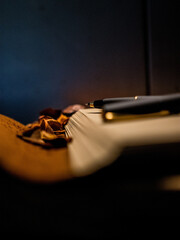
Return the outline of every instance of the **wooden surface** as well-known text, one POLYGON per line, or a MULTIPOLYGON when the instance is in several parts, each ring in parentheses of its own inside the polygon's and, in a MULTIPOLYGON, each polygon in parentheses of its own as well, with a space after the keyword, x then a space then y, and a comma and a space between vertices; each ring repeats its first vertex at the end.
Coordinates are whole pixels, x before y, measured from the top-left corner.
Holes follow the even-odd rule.
POLYGON ((16 135, 18 131, 23 128, 22 124, 14 120, 3 115, 0 115, 0 163, 1 167, 5 169, 9 172, 23 179, 39 182, 45 182, 60 181, 72 178, 72 176, 68 158, 67 148, 57 149, 43 149, 42 147, 31 144, 19 139, 16 135))
MULTIPOLYGON (((44 149, 40 146, 29 143, 22 140, 16 136, 19 130, 20 130, 25 126, 20 123, 10 118, 0 114, 0 167, 18 178, 34 182, 46 183, 62 181, 73 178, 73 176, 69 161, 67 148, 57 149, 44 149)), ((144 188, 147 190, 153 186, 158 190, 170 190, 174 191, 180 190, 180 185, 179 164, 177 160, 179 157, 179 143, 174 145, 172 144, 169 146, 159 145, 152 147, 143 148, 138 150, 132 151, 132 149, 123 153, 119 161, 115 161, 118 166, 117 171, 121 177, 123 176, 127 179, 136 178, 133 174, 134 170, 134 158, 135 158, 138 166, 142 168, 140 172, 138 173, 136 168, 136 174, 139 175, 143 172, 147 171, 148 166, 149 168, 149 177, 150 181, 148 184, 142 181, 144 188), (130 169, 127 171, 122 170, 124 166, 123 163, 130 169), (152 157, 158 161, 156 163, 152 161, 152 157), (133 168, 133 172, 129 173, 131 168, 133 168), (165 174, 161 173, 164 168, 165 174), (167 161, 171 158, 171 162, 167 161), (123 174, 126 172, 125 177, 123 174), (162 168, 158 166, 164 166, 162 168), (156 172, 154 176, 154 171, 156 172)), ((129 179, 125 184, 125 188, 129 189, 129 179)), ((138 188, 142 185, 138 182, 138 188)), ((133 185, 135 190, 135 186, 133 185)))

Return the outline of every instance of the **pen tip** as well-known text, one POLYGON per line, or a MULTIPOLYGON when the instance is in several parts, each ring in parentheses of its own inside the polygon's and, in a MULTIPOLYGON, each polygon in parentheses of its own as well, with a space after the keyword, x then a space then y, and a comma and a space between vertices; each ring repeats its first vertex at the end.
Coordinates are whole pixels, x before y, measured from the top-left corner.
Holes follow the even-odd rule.
POLYGON ((86 108, 87 107, 91 107, 90 108, 94 107, 94 103, 90 103, 92 102, 88 103, 85 103, 86 108))
POLYGON ((94 108, 94 104, 95 103, 91 102, 89 104, 88 102, 88 106, 91 108, 94 108))

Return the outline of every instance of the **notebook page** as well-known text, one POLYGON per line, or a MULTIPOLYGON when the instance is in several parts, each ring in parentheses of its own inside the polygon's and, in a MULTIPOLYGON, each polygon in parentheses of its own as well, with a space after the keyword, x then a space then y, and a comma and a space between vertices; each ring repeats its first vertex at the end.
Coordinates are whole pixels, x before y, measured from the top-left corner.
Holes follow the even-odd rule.
POLYGON ((105 132, 86 116, 79 111, 79 112, 73 115, 70 119, 68 123, 65 128, 68 136, 72 137, 72 142, 68 144, 68 147, 71 167, 73 172, 76 176, 82 176, 90 174, 105 166, 106 166, 116 159, 120 153, 122 148, 120 142, 119 142, 117 147, 116 142, 112 139, 110 135, 105 132))
POLYGON ((133 146, 149 144, 167 143, 176 142, 180 142, 180 114, 177 114, 160 117, 139 119, 123 121, 105 122, 102 117, 101 113, 98 109, 99 114, 94 114, 95 110, 91 111, 82 110, 83 114, 87 115, 89 119, 97 124, 104 131, 112 135, 113 139, 118 142, 120 139, 124 146, 133 146))

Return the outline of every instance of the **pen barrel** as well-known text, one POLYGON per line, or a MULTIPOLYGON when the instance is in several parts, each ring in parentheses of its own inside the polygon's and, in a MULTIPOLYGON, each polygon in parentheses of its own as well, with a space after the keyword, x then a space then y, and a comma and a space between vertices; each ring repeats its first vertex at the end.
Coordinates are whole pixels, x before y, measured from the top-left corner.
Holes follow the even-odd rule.
POLYGON ((176 113, 180 112, 180 94, 169 94, 171 95, 166 95, 156 98, 158 97, 147 99, 142 100, 144 101, 138 101, 124 102, 122 103, 118 102, 110 104, 105 104, 103 108, 104 112, 112 112, 122 114, 143 114, 150 113, 159 112, 163 110, 167 110, 172 113, 176 113))
POLYGON ((153 98, 153 99, 157 98, 158 99, 161 97, 159 96, 137 96, 133 97, 129 97, 113 98, 106 98, 102 100, 95 100, 93 104, 95 108, 102 108, 105 104, 118 103, 130 102, 135 101, 144 100, 153 98))
POLYGON ((135 99, 130 97, 128 98, 109 98, 101 100, 95 100, 94 103, 94 107, 97 108, 101 108, 106 104, 120 102, 122 102, 131 101, 135 99))

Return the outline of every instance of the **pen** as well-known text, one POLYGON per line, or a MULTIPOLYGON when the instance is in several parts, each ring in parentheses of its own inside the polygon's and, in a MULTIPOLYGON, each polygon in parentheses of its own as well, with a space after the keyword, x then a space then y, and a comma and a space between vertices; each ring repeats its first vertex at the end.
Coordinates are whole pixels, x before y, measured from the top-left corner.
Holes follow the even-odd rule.
POLYGON ((106 104, 114 103, 119 102, 124 103, 122 102, 132 101, 139 100, 143 100, 151 98, 158 98, 161 96, 135 96, 133 97, 123 97, 111 98, 107 98, 100 100, 96 100, 92 102, 91 102, 84 104, 88 107, 93 108, 101 108, 106 104))
POLYGON ((116 102, 108 104, 105 104, 103 107, 104 114, 110 113, 121 114, 143 114, 159 112, 165 110, 170 112, 171 113, 179 113, 180 111, 180 93, 174 93, 176 94, 171 94, 159 96, 154 98, 147 98, 143 101, 139 101, 135 102, 136 101, 127 102, 119 103, 121 102, 116 102))

